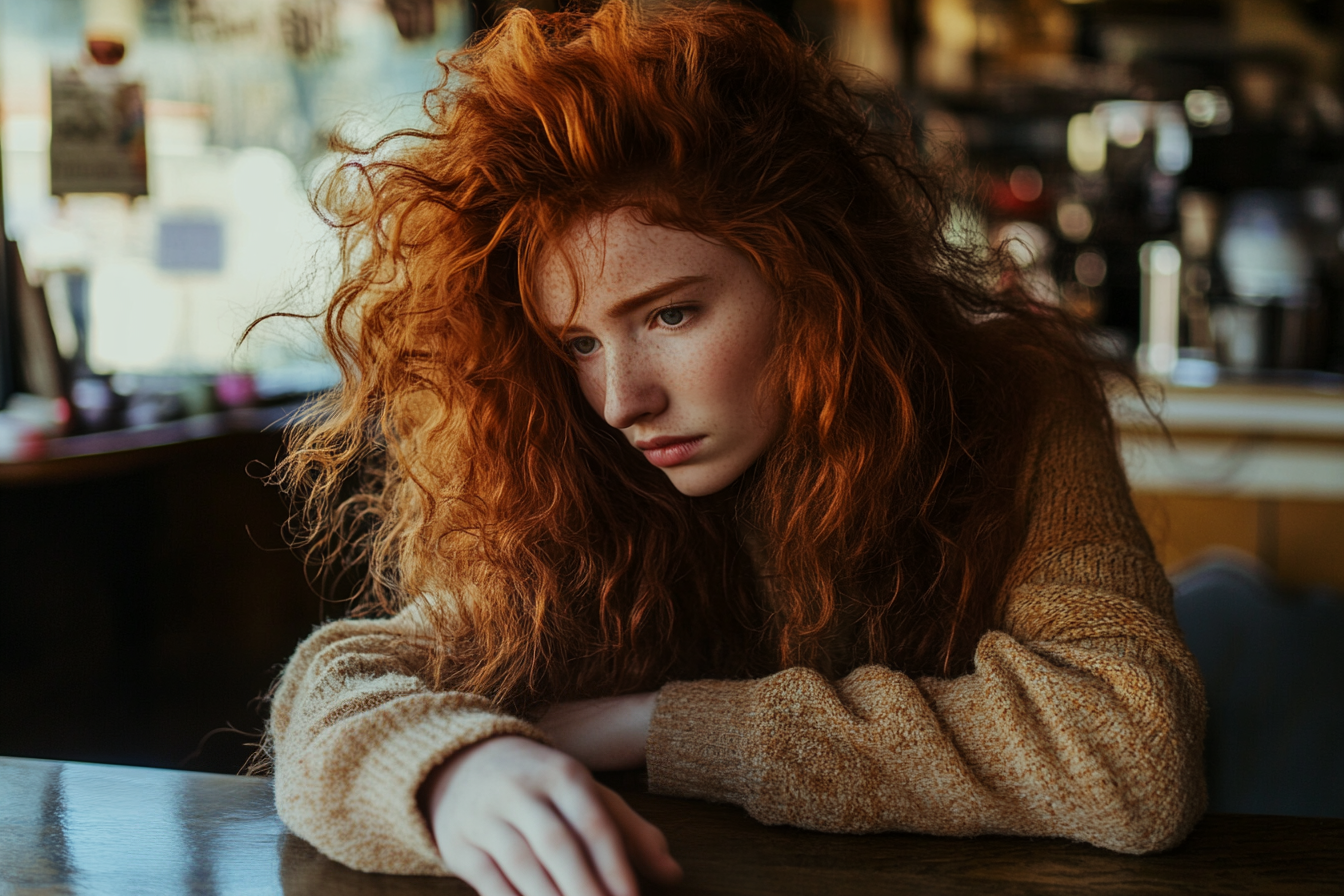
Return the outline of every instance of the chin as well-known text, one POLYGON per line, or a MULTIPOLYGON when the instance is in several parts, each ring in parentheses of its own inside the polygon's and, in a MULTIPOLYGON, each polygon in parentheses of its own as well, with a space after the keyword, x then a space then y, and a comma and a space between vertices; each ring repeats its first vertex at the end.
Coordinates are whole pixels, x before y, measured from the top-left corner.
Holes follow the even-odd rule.
POLYGON ((666 471, 670 482, 679 492, 688 497, 702 497, 715 494, 729 487, 740 475, 740 471, 730 471, 731 475, 724 471, 687 470, 681 471, 666 471))

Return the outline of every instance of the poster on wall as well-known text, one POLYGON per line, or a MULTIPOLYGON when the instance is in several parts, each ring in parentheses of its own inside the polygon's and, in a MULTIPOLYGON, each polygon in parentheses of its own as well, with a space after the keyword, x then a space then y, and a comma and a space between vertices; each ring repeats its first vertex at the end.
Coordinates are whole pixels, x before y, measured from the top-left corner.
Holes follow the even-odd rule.
POLYGON ((52 134, 50 148, 51 191, 54 196, 75 193, 118 193, 134 196, 148 195, 143 85, 121 81, 102 71, 71 67, 62 69, 53 68, 51 78, 51 106, 52 134))

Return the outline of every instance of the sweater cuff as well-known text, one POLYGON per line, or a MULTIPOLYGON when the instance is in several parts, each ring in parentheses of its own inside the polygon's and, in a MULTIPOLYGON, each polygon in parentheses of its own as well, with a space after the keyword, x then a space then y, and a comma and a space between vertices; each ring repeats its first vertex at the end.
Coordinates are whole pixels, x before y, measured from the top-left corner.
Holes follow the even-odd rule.
POLYGON ((395 740, 385 749, 369 753, 363 790, 373 800, 370 809, 378 805, 388 806, 386 794, 396 794, 400 804, 397 818, 387 818, 385 823, 406 825, 403 842, 439 874, 445 873, 440 855, 418 802, 420 788, 430 773, 457 752, 491 737, 506 735, 517 735, 544 741, 544 737, 532 726, 515 718, 484 711, 459 711, 446 714, 428 714, 416 722, 398 730, 395 740))
POLYGON ((667 684, 660 690, 653 713, 646 750, 646 760, 650 792, 747 806, 762 789, 753 745, 763 721, 757 710, 753 681, 693 681, 667 684))
MULTIPOLYGON (((524 721, 482 708, 460 707, 460 694, 422 694, 391 701, 363 720, 362 729, 343 733, 342 742, 323 758, 358 771, 346 781, 349 791, 332 806, 308 808, 307 801, 282 792, 282 784, 325 779, 312 773, 277 777, 277 804, 290 828, 333 858, 359 871, 428 875, 448 875, 418 802, 419 790, 431 771, 458 751, 494 736, 517 735, 547 743, 542 732, 524 721)), ((309 755, 296 757, 302 766, 326 752, 318 748, 309 755)))

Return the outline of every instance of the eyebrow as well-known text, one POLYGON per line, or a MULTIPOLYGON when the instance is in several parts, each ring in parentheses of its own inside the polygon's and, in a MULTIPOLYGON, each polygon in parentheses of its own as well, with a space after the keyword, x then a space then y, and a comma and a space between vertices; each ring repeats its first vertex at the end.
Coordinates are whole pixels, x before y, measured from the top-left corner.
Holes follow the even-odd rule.
POLYGON ((633 296, 621 300, 613 305, 606 311, 605 316, 610 319, 619 318, 648 303, 664 297, 689 286, 706 281, 710 278, 703 275, 688 275, 663 282, 633 296))

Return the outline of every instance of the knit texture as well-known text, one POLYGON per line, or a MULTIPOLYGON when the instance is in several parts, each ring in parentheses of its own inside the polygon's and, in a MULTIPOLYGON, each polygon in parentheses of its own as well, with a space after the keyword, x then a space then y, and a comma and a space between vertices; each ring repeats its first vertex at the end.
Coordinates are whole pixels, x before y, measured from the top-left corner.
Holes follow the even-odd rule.
MULTIPOLYGON (((1169 585, 1134 510, 1113 446, 1099 423, 1060 408, 1046 417, 1024 475, 1029 514, 1026 543, 1008 579, 1001 626, 980 638, 972 673, 952 679, 913 678, 883 666, 865 666, 834 682, 807 668, 791 668, 757 681, 678 681, 660 689, 647 746, 648 776, 652 792, 739 804, 760 821, 837 832, 915 831, 960 837, 988 833, 1067 837, 1121 852, 1142 853, 1170 848, 1185 838, 1207 803, 1201 762, 1206 706, 1198 670, 1177 629, 1169 585)), ((534 725, 498 712, 481 696, 433 691, 415 675, 433 646, 414 608, 391 619, 331 622, 303 641, 283 673, 271 714, 278 810, 291 829, 329 856, 355 869, 404 874, 447 874, 415 800, 429 771, 456 751, 488 737, 510 733, 545 740, 534 725)))

